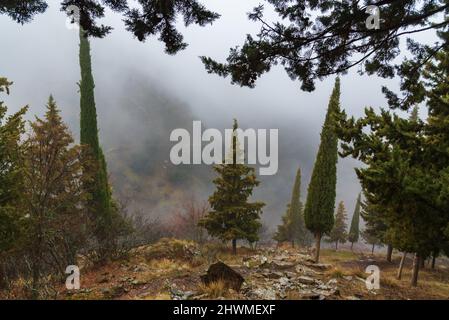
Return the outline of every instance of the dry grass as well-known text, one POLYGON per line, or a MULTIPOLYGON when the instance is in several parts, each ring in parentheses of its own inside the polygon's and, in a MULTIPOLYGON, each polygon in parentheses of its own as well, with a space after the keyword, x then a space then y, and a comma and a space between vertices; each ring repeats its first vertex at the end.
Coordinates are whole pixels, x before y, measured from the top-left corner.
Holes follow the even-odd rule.
POLYGON ((171 296, 167 293, 158 293, 155 295, 150 295, 142 297, 140 298, 143 300, 171 300, 171 296))
POLYGON ((399 288, 401 283, 400 280, 398 280, 390 276, 386 276, 388 277, 381 277, 380 280, 380 286, 382 287, 395 288, 399 288))
POLYGON ((341 268, 337 267, 333 267, 332 269, 326 271, 325 274, 327 276, 331 278, 342 278, 347 274, 341 268))
POLYGON ((418 287, 414 288, 410 286, 412 260, 407 260, 403 272, 401 281, 396 279, 397 270, 400 258, 399 256, 395 256, 392 263, 386 261, 384 254, 376 254, 368 257, 373 260, 366 260, 367 256, 359 253, 359 254, 346 250, 337 251, 333 250, 323 250, 321 255, 323 263, 331 263, 334 267, 325 273, 325 276, 331 278, 338 278, 343 276, 351 276, 366 280, 368 276, 364 269, 369 265, 375 265, 379 267, 380 271, 380 289, 374 292, 369 292, 366 288, 364 282, 356 279, 349 281, 341 280, 339 288, 343 296, 351 296, 355 294, 365 299, 449 299, 449 269, 445 267, 442 263, 434 270, 427 268, 420 270, 418 287))
POLYGON ((207 294, 209 298, 213 298, 224 297, 228 294, 228 289, 223 281, 219 280, 219 281, 210 282, 208 285, 201 283, 199 287, 199 291, 203 294, 207 294))
POLYGON ((179 265, 175 260, 164 258, 160 259, 152 260, 148 263, 148 266, 152 269, 171 270, 177 269, 179 266, 179 265))

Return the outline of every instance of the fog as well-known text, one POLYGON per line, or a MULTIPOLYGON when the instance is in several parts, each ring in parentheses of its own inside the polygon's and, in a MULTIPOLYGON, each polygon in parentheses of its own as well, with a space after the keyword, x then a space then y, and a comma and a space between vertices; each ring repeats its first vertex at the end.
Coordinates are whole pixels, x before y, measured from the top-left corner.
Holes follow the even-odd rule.
MULTIPOLYGON (((319 142, 320 131, 335 78, 331 77, 317 84, 315 92, 307 93, 300 91, 300 83, 291 81, 280 66, 258 80, 256 89, 243 88, 230 84, 230 80, 207 74, 198 56, 206 55, 224 61, 230 48, 242 43, 247 33, 257 33, 259 25, 248 20, 245 14, 261 1, 238 0, 216 1, 202 1, 211 9, 223 15, 213 26, 180 28, 189 47, 175 56, 165 55, 162 44, 153 38, 142 44, 126 31, 119 16, 109 12, 103 22, 115 28, 105 39, 93 39, 91 43, 100 136, 106 155, 115 193, 126 200, 132 210, 139 209, 149 216, 166 216, 186 198, 193 195, 200 199, 206 199, 213 186, 209 180, 214 174, 209 166, 187 166, 181 170, 187 183, 165 185, 166 172, 173 169, 168 163, 170 145, 169 134, 173 128, 183 127, 191 131, 192 120, 201 120, 206 127, 222 129, 231 127, 233 118, 237 118, 242 128, 279 129, 279 172, 274 176, 261 177, 262 183, 253 198, 267 202, 263 216, 265 222, 273 228, 279 221, 289 200, 296 170, 302 167, 302 196, 304 200, 319 142)), ((1 97, 12 112, 27 104, 31 107, 26 118, 33 119, 34 115, 42 116, 48 95, 53 94, 74 136, 78 138, 79 96, 77 84, 79 80, 78 47, 78 31, 66 28, 66 15, 60 11, 55 0, 45 14, 38 15, 31 24, 20 26, 4 16, 0 16, 0 74, 14 82, 10 96, 1 97)), ((350 115, 361 116, 364 106, 385 107, 385 101, 380 86, 385 85, 396 91, 398 87, 398 79, 382 79, 375 77, 359 76, 354 70, 341 78, 342 106, 350 115)), ((351 159, 339 159, 338 170, 337 201, 344 200, 350 217, 360 188, 354 170, 360 164, 351 159)))

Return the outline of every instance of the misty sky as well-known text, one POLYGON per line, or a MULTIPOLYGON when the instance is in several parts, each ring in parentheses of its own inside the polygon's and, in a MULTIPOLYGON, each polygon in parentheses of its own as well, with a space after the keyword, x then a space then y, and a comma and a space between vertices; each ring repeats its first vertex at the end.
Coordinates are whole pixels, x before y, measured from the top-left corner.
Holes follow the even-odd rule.
MULTIPOLYGON (((301 92, 299 83, 291 81, 281 67, 276 67, 258 81, 255 89, 242 88, 230 84, 229 80, 207 74, 198 57, 204 55, 223 61, 227 56, 229 48, 242 43, 247 33, 256 34, 260 25, 247 20, 246 13, 262 1, 246 0, 203 0, 208 8, 219 13, 223 16, 211 26, 202 27, 192 26, 187 29, 180 27, 189 45, 187 49, 174 56, 164 54, 163 45, 152 37, 142 44, 125 30, 119 15, 108 13, 103 22, 115 28, 105 39, 92 39, 93 70, 96 83, 97 105, 99 116, 100 134, 109 130, 106 125, 123 129, 123 135, 127 135, 127 128, 132 132, 133 123, 127 117, 127 109, 117 109, 115 100, 126 94, 123 89, 130 75, 137 74, 139 79, 144 79, 153 87, 186 106, 197 120, 201 120, 209 127, 230 127, 233 118, 238 118, 242 127, 265 128, 279 128, 280 139, 287 145, 279 155, 280 161, 285 163, 280 168, 290 179, 276 183, 275 187, 281 190, 278 195, 279 202, 284 204, 289 198, 297 166, 301 166, 303 173, 302 193, 306 191, 319 141, 319 135, 334 82, 333 77, 316 84, 317 89, 311 93, 301 92)), ((46 13, 37 16, 32 23, 22 26, 15 23, 5 16, 0 16, 0 74, 15 82, 10 97, 1 96, 12 112, 26 104, 30 105, 29 120, 34 114, 42 115, 49 93, 53 94, 73 132, 77 137, 79 113, 79 100, 76 83, 79 79, 78 48, 78 36, 77 31, 66 29, 66 15, 59 11, 58 1, 50 1, 50 6, 46 13)), ((351 115, 360 116, 365 106, 385 106, 385 100, 381 92, 381 86, 386 85, 395 90, 399 87, 397 79, 387 80, 374 77, 360 77, 354 70, 342 78, 342 107, 351 115)), ((337 201, 344 200, 351 216, 359 187, 353 168, 358 165, 353 159, 339 159, 337 201)), ((278 207, 270 206, 268 210, 269 221, 279 221, 278 207)), ((146 138, 130 132, 129 139, 137 140, 146 138)), ((169 143, 169 136, 162 143, 169 143)), ((275 20, 275 15, 271 14, 271 20, 275 20)))

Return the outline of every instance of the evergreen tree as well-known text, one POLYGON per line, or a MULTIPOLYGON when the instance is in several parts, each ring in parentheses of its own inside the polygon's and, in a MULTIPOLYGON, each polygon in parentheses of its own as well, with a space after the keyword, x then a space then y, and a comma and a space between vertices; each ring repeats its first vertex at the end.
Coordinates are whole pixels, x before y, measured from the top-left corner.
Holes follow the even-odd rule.
POLYGON ((362 236, 366 243, 372 246, 371 249, 371 254, 374 254, 374 250, 376 245, 378 246, 382 246, 382 243, 380 239, 376 237, 376 235, 370 232, 370 231, 366 229, 361 232, 362 236))
MULTIPOLYGON (((24 124, 23 117, 27 109, 26 107, 6 118, 7 108, 0 100, 0 260, 3 252, 12 248, 17 242, 22 230, 21 221, 24 215, 18 207, 23 200, 23 148, 20 142, 20 138, 24 131, 24 124)), ((0 78, 0 92, 4 92, 9 93, 9 87, 12 83, 8 81, 4 78, 0 78)))
POLYGON ((365 229, 364 231, 365 235, 378 239, 378 243, 385 243, 387 238, 387 209, 373 203, 371 203, 368 199, 361 203, 361 210, 360 214, 365 222, 365 229))
POLYGON ((379 237, 378 233, 373 229, 365 228, 361 233, 363 239, 367 244, 371 245, 371 254, 374 254, 374 248, 377 246, 381 246, 383 245, 382 241, 379 237))
POLYGON ((346 218, 347 220, 346 210, 343 201, 341 201, 338 206, 337 211, 335 215, 335 222, 333 227, 329 235, 328 241, 331 242, 335 242, 335 249, 338 250, 338 243, 345 243, 347 239, 348 235, 346 229, 347 231, 347 227, 346 218))
MULTIPOLYGON (((386 225, 385 240, 402 252, 409 252, 415 255, 412 273, 411 286, 417 286, 419 269, 423 259, 438 251, 438 247, 447 241, 444 231, 447 227, 449 219, 449 132, 447 124, 449 117, 449 104, 447 98, 449 94, 449 54, 445 48, 428 61, 424 67, 419 69, 412 75, 408 71, 416 67, 415 62, 408 60, 401 65, 403 76, 401 87, 405 96, 402 100, 385 89, 391 111, 383 109, 378 114, 371 108, 365 108, 365 116, 360 119, 346 119, 342 112, 339 134, 344 143, 342 149, 342 156, 352 155, 363 162, 366 166, 356 170, 369 205, 369 210, 380 217, 379 221, 386 225), (398 108, 408 111, 412 106, 425 101, 429 116, 425 122, 415 116, 407 118, 400 117, 393 112, 398 108)), ((444 41, 448 39, 449 33, 438 34, 444 41)), ((423 55, 428 50, 415 47, 423 55)))
POLYGON ((66 265, 77 264, 76 255, 87 241, 89 229, 86 202, 89 196, 83 187, 83 181, 91 180, 92 174, 90 160, 82 155, 82 148, 78 145, 74 145, 74 140, 60 116, 54 99, 50 96, 47 107, 47 111, 44 119, 37 118, 31 125, 32 130, 29 137, 24 143, 25 148, 24 157, 24 200, 20 207, 26 215, 25 237, 22 249, 29 258, 32 278, 32 295, 35 299, 39 296, 42 279, 49 274, 58 274, 64 277, 66 265))
POLYGON ((310 238, 310 234, 305 225, 303 211, 303 205, 300 199, 301 177, 301 173, 300 168, 298 168, 293 188, 291 202, 288 204, 286 213, 282 218, 282 225, 278 225, 278 229, 274 236, 274 239, 279 242, 290 241, 294 247, 295 240, 299 245, 308 245, 310 238))
POLYGON ((293 188, 292 195, 290 203, 290 208, 289 212, 290 216, 289 220, 291 221, 291 241, 293 246, 295 241, 299 244, 302 244, 302 239, 305 235, 305 225, 303 215, 303 206, 301 202, 300 196, 301 180, 301 173, 300 168, 298 168, 293 188))
POLYGON ((290 241, 291 242, 293 247, 293 243, 291 239, 291 231, 290 208, 290 204, 287 204, 287 209, 285 213, 281 218, 282 224, 281 224, 277 226, 277 230, 272 238, 279 243, 290 241))
POLYGON ((102 257, 107 256, 113 248, 113 243, 111 239, 114 236, 112 228, 117 217, 112 200, 110 187, 108 181, 107 169, 105 159, 99 141, 98 133, 97 116, 94 91, 95 86, 92 71, 89 39, 81 28, 80 33, 80 51, 79 56, 81 72, 80 91, 80 141, 81 145, 87 146, 86 150, 87 156, 93 158, 97 169, 94 179, 86 182, 84 187, 91 195, 89 207, 94 217, 95 227, 95 234, 99 243, 99 250, 102 257))
POLYGON ((360 218, 361 198, 361 194, 359 194, 357 200, 356 204, 352 218, 349 232, 348 237, 349 242, 351 242, 351 251, 353 247, 353 244, 357 242, 359 238, 359 222, 360 218))
POLYGON ((209 202, 212 210, 199 222, 200 226, 206 228, 209 234, 224 241, 232 241, 233 253, 236 254, 237 246, 237 240, 241 239, 245 239, 252 243, 258 240, 258 232, 261 226, 260 217, 264 203, 260 202, 249 202, 248 198, 252 195, 254 187, 258 186, 259 182, 255 177, 254 169, 244 164, 240 164, 236 161, 238 156, 236 131, 238 127, 236 119, 234 120, 232 146, 233 161, 229 164, 224 163, 213 167, 215 171, 219 176, 212 182, 216 185, 216 190, 209 199, 209 202))
POLYGON ((315 261, 319 262, 320 244, 323 234, 330 232, 334 223, 334 217, 333 213, 335 205, 336 189, 336 167, 338 159, 338 140, 335 131, 335 118, 340 108, 340 81, 337 77, 335 84, 330 100, 326 117, 321 134, 321 141, 314 166, 310 183, 308 189, 307 199, 304 213, 306 226, 315 235, 316 245, 316 252, 315 261))

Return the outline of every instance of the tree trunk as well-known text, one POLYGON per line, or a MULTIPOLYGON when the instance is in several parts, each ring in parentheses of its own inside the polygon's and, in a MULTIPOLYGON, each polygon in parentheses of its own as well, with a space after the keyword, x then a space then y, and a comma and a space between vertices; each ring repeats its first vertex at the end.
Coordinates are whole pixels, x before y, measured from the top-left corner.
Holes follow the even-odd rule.
POLYGON ((393 248, 391 244, 388 244, 387 249, 387 260, 388 262, 392 262, 392 258, 393 248))
POLYGON ((404 251, 400 262, 400 263, 397 274, 397 279, 400 280, 402 276, 403 267, 404 265, 407 253, 405 252, 404 251))
POLYGON ((351 242, 351 251, 353 251, 353 248, 354 242, 351 242))
POLYGON ((295 247, 294 240, 292 240, 291 243, 292 248, 294 248, 295 247))
POLYGON ((423 257, 421 257, 419 261, 420 265, 420 269, 424 269, 425 267, 425 258, 423 257))
POLYGON ((317 263, 319 262, 320 250, 321 237, 321 233, 319 232, 318 231, 315 235, 316 245, 315 259, 315 263, 317 263))
POLYGON ((432 257, 431 269, 433 270, 435 269, 436 259, 436 254, 433 254, 432 257))
POLYGON ((375 244, 372 244, 372 248, 371 252, 372 256, 374 254, 375 244))
POLYGON ((413 262, 412 276, 411 281, 411 285, 414 287, 416 287, 418 282, 418 278, 419 270, 422 258, 417 254, 415 254, 413 262))
POLYGON ((232 249, 233 255, 237 255, 237 239, 233 239, 232 242, 232 249))
POLYGON ((338 239, 335 243, 335 249, 337 252, 338 248, 338 239))

